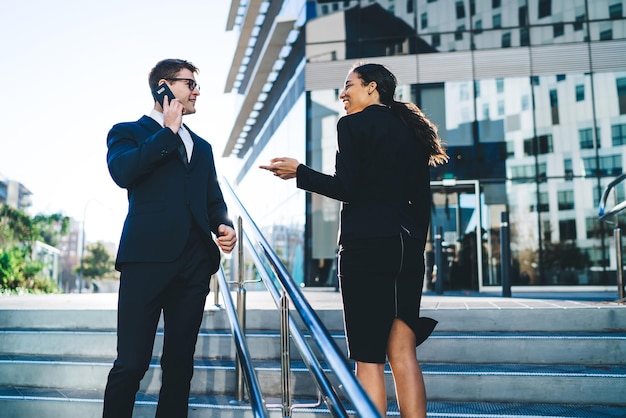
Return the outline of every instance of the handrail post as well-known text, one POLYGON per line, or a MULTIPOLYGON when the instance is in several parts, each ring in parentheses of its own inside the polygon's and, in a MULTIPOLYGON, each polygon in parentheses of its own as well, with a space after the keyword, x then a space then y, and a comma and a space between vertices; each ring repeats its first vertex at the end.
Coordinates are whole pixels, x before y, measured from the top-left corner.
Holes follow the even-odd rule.
POLYGON ((291 393, 290 370, 290 345, 289 322, 289 301, 284 290, 283 289, 280 301, 280 329, 281 351, 281 382, 282 404, 282 409, 283 417, 291 417, 291 393))
POLYGON ((212 279, 212 285, 214 304, 215 306, 219 306, 219 291, 220 291, 218 279, 213 274, 212 279))
POLYGON ((511 280, 510 276, 511 264, 510 239, 509 219, 509 215, 506 211, 501 213, 500 236, 500 244, 501 252, 500 250, 502 293, 502 297, 511 297, 511 280))
POLYGON ((616 215, 616 226, 614 229, 614 235, 616 251, 616 262, 618 293, 618 297, 620 301, 624 300, 623 272, 622 246, 621 233, 621 229, 619 226, 616 215))
POLYGON ((437 269, 435 287, 437 295, 442 295, 444 291, 444 283, 443 258, 442 243, 443 229, 440 225, 435 228, 435 238, 434 243, 435 249, 435 264, 437 269))
MULTIPOLYGON (((243 227, 242 218, 238 216, 237 223, 237 233, 239 238, 237 248, 237 271, 238 275, 237 290, 237 314, 242 331, 245 333, 246 325, 246 291, 244 285, 244 248, 242 236, 243 236, 243 227)), ((237 398, 240 403, 244 400, 244 384, 242 367, 238 358, 237 357, 236 368, 237 398)))

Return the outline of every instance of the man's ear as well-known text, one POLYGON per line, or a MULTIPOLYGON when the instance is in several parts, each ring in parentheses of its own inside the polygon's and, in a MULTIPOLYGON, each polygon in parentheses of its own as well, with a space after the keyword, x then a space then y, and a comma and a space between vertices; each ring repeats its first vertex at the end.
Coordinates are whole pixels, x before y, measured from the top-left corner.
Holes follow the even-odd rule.
POLYGON ((375 91, 377 87, 377 83, 375 81, 371 81, 368 85, 368 94, 370 94, 370 95, 375 91))

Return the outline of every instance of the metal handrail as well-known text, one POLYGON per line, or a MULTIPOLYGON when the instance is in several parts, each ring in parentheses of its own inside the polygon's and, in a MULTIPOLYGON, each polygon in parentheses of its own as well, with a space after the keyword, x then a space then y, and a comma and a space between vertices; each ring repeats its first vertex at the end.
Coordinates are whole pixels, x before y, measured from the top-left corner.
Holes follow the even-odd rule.
MULTIPOLYGON (((619 176, 607 185, 603 193, 599 206, 599 219, 610 224, 614 224, 614 235, 616 255, 616 268, 618 292, 619 301, 624 301, 623 270, 622 247, 622 235, 618 220, 618 216, 626 207, 626 201, 623 201, 615 205, 612 209, 607 212, 604 210, 609 196, 614 187, 626 179, 626 173, 619 176), (611 222, 610 218, 614 219, 611 222)), ((615 202, 617 202, 617 194, 615 191, 615 202)))
MULTIPOLYGON (((606 219, 616 216, 622 211, 626 208, 626 201, 621 202, 613 207, 610 211, 606 212, 605 207, 609 196, 614 187, 626 179, 626 173, 619 176, 608 184, 605 189, 602 196, 599 206, 599 220, 609 223, 613 223, 606 219)), ((617 220, 614 221, 617 223, 617 220)))
MULTIPOLYGON (((278 281, 282 289, 288 296, 306 328, 315 338, 317 344, 327 363, 334 373, 343 391, 360 417, 381 417, 380 413, 360 384, 342 353, 323 324, 285 268, 282 262, 273 250, 235 193, 228 181, 224 178, 221 183, 222 189, 225 193, 225 197, 229 202, 229 209, 238 213, 246 225, 244 237, 239 237, 247 240, 258 267, 265 284, 278 307, 281 303, 276 283, 278 281), (266 266, 268 262, 277 280, 270 279, 266 266), (259 254, 256 250, 257 245, 267 262, 263 263, 259 254)), ((300 331, 291 317, 289 321, 294 340, 302 355, 320 390, 323 394, 328 407, 336 414, 344 417, 346 412, 319 363, 306 343, 300 331)))
POLYGON ((260 390, 260 385, 253 367, 250 355, 242 328, 238 320, 236 311, 224 272, 221 266, 216 274, 220 288, 224 289, 222 292, 225 310, 229 319, 234 339, 240 365, 247 384, 251 407, 255 418, 263 418, 270 417, 260 390))

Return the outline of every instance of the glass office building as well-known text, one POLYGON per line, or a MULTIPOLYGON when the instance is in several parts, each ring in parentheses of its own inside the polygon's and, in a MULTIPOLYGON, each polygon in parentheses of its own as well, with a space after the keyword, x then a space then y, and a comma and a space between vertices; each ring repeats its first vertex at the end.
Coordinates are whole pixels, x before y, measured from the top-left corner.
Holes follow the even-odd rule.
MULTIPOLYGON (((445 289, 496 289, 501 286, 500 233, 503 212, 509 214, 512 286, 543 289, 582 287, 613 290, 616 283, 616 254, 612 225, 598 221, 598 205, 605 186, 624 171, 626 144, 626 0, 429 0, 267 1, 233 1, 227 28, 240 30, 240 40, 226 88, 241 97, 241 109, 222 155, 235 160, 236 172, 232 180, 243 202, 278 250, 295 279, 306 285, 333 285, 339 203, 297 190, 294 181, 283 182, 256 168, 275 156, 292 156, 320 171, 333 173, 336 145, 336 122, 345 113, 338 95, 351 66, 360 61, 383 63, 399 78, 397 100, 416 102, 436 125, 451 157, 450 163, 432 170, 432 210, 431 239, 426 256, 431 282, 434 232, 441 228, 446 262, 436 274, 445 281, 445 289)), ((625 200, 624 187, 617 187, 615 199, 625 200)))

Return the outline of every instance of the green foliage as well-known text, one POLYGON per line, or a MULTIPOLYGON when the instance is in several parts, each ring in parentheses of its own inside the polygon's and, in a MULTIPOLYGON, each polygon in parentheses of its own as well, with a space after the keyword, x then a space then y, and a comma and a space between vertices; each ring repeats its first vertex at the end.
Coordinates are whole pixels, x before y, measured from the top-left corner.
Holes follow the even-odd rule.
POLYGON ((86 249, 88 253, 83 258, 81 266, 77 268, 77 273, 81 274, 83 278, 90 279, 109 278, 113 276, 115 272, 113 258, 108 251, 102 242, 97 242, 96 244, 88 246, 86 249))
POLYGON ((56 246, 61 236, 63 236, 67 234, 69 230, 69 217, 56 213, 58 214, 45 215, 39 214, 32 219, 33 231, 42 241, 51 246, 56 246))
POLYGON ((69 226, 69 218, 60 214, 46 215, 37 215, 34 219, 22 211, 3 204, 0 208, 0 293, 11 292, 15 293, 24 292, 43 292, 47 293, 56 291, 56 282, 37 276, 44 266, 39 262, 31 258, 34 241, 40 240, 50 245, 56 245, 61 236, 67 234, 69 226))
MULTIPOLYGON (((8 248, 0 249, 0 288, 11 291, 26 290, 45 290, 38 287, 41 283, 41 279, 35 279, 37 274, 41 271, 43 267, 40 262, 30 260, 23 248, 16 246, 8 248)), ((47 289, 51 286, 46 283, 45 288, 47 289)), ((45 282, 51 282, 46 279, 45 282)))

